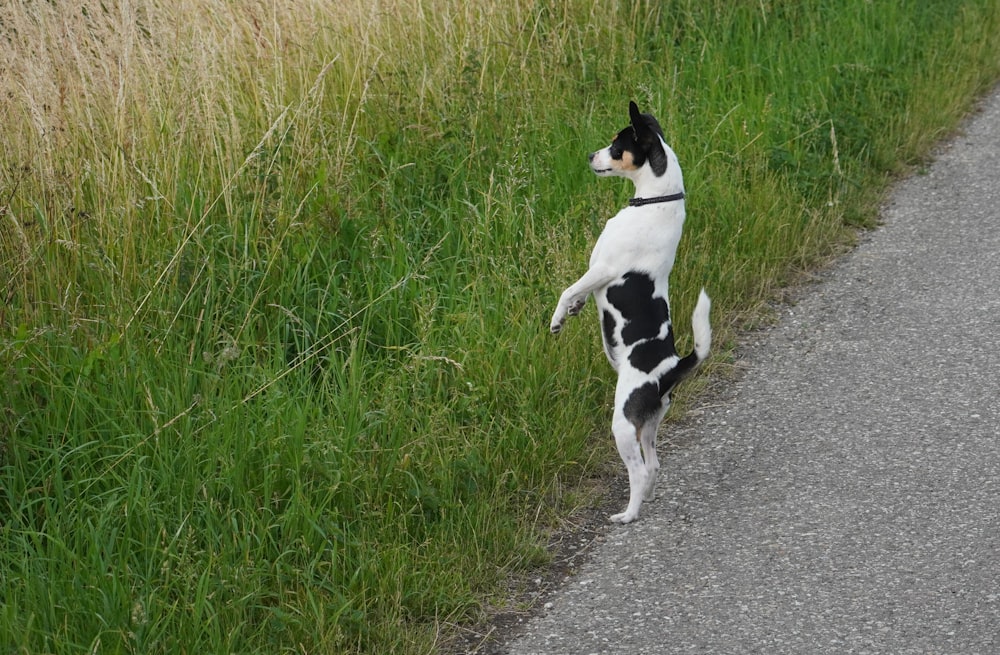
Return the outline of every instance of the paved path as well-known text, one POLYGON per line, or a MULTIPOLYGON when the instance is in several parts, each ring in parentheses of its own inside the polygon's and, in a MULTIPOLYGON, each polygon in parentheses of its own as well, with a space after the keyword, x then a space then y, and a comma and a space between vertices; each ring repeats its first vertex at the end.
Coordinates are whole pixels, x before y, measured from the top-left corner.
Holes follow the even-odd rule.
POLYGON ((795 653, 1000 654, 1000 93, 998 89, 927 172, 899 184, 884 212, 885 226, 870 235, 747 351, 748 372, 713 405, 670 428, 657 500, 647 505, 638 524, 612 528, 584 566, 509 648, 511 654, 795 653))

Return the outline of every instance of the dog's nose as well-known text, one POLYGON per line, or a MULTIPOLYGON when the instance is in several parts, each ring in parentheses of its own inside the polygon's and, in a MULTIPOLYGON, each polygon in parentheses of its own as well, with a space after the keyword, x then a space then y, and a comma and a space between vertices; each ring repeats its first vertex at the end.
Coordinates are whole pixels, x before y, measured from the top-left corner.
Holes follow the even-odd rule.
POLYGON ((594 157, 596 154, 597 153, 593 152, 589 154, 588 155, 588 161, 591 162, 593 161, 594 157))

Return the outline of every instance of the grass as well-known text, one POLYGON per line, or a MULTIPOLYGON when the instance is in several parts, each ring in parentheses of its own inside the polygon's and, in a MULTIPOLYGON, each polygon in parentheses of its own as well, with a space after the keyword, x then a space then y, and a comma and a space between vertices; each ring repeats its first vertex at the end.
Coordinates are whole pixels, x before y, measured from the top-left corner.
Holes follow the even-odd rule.
POLYGON ((291 652, 426 653, 435 649, 447 624, 470 620, 508 577, 545 563, 543 529, 565 509, 565 489, 615 454, 606 433, 609 372, 598 347, 596 321, 576 322, 556 341, 545 326, 558 292, 584 269, 589 244, 629 192, 625 185, 592 180, 583 159, 622 126, 629 98, 657 114, 685 168, 689 219, 673 279, 675 314, 686 317, 702 284, 713 295, 717 361, 781 283, 846 245, 857 227, 872 226, 881 192, 893 175, 920 161, 999 75, 1000 11, 994 1, 606 2, 587 0, 300 2, 14 2, 0 9, 0 125, 0 376, 0 646, 7 652, 291 652))

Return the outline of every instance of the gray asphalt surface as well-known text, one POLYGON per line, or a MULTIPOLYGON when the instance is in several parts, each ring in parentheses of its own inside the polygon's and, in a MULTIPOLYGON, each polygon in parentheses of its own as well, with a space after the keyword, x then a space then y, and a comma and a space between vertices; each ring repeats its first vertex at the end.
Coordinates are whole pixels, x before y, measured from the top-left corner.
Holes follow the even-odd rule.
POLYGON ((656 501, 645 504, 639 523, 611 528, 590 558, 508 648, 511 655, 616 653, 879 653, 1000 654, 1000 88, 951 143, 942 149, 928 172, 899 183, 883 212, 884 226, 872 233, 784 313, 779 323, 745 348, 746 373, 705 407, 661 435, 661 477, 656 501))

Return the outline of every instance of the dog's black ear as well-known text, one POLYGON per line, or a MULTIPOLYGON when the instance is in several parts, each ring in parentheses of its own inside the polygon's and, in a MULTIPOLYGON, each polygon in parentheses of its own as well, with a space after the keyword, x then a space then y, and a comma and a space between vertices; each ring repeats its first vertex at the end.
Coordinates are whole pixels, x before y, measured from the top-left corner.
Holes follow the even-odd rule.
POLYGON ((629 105, 629 112, 631 124, 637 138, 645 126, 640 112, 635 102, 630 100, 629 105))
POLYGON ((635 102, 630 100, 629 105, 629 113, 632 124, 637 127, 641 125, 641 114, 637 105, 635 102))
POLYGON ((662 130, 655 118, 650 115, 641 114, 635 102, 630 100, 629 108, 631 124, 636 141, 645 149, 648 160, 655 174, 659 176, 665 172, 668 164, 668 159, 660 143, 663 136, 662 130))
POLYGON ((658 124, 651 116, 640 113, 638 107, 634 101, 630 101, 629 108, 631 124, 635 138, 638 142, 646 144, 655 144, 657 141, 656 136, 662 134, 658 124))

